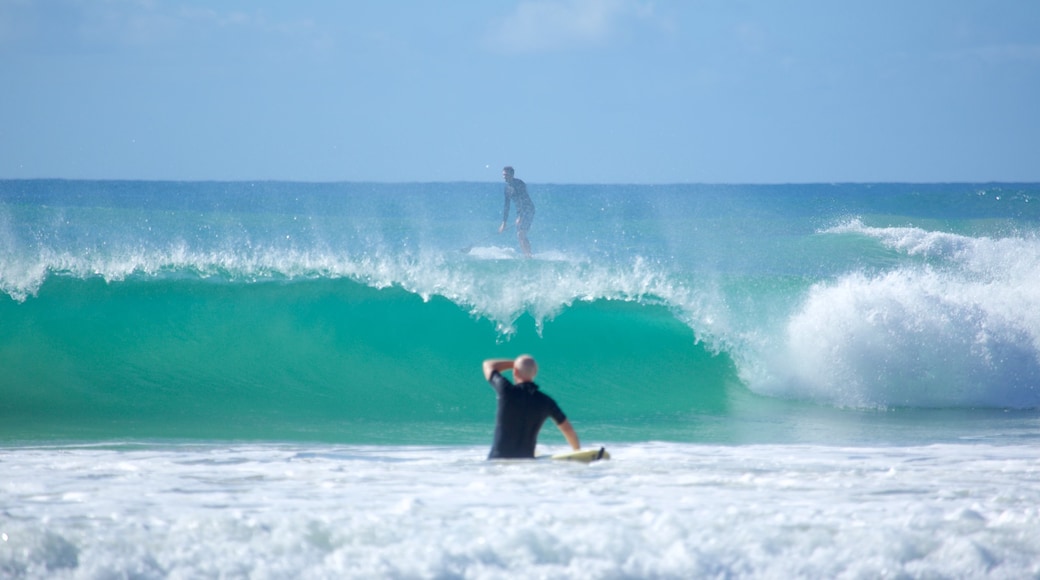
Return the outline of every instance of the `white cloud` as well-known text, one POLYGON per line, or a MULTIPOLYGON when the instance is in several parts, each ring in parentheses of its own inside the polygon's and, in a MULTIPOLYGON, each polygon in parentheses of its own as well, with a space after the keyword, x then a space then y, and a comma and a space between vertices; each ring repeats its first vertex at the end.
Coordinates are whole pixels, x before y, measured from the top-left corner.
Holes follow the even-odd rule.
POLYGON ((634 0, 524 0, 517 5, 513 12, 495 24, 488 37, 489 44, 501 50, 520 53, 531 52, 548 52, 566 49, 602 46, 623 34, 631 23, 653 19, 653 8, 651 4, 634 0))

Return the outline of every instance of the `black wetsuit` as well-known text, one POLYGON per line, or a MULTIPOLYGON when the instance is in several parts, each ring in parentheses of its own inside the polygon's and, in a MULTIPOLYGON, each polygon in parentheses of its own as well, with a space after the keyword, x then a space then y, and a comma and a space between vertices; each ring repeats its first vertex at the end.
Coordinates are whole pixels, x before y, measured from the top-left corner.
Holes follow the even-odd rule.
POLYGON ((497 371, 493 371, 488 381, 498 394, 498 401, 494 442, 487 459, 516 458, 533 458, 538 434, 545 420, 551 416, 558 425, 566 420, 566 416, 554 400, 540 391, 534 382, 526 382, 514 385, 497 371))
POLYGON ((503 223, 507 222, 509 214, 511 202, 515 203, 517 208, 517 215, 520 221, 518 229, 526 232, 530 227, 534 217, 535 210, 533 202, 527 192, 525 183, 521 179, 513 178, 512 182, 507 182, 505 186, 504 195, 505 199, 504 203, 503 218, 503 223))

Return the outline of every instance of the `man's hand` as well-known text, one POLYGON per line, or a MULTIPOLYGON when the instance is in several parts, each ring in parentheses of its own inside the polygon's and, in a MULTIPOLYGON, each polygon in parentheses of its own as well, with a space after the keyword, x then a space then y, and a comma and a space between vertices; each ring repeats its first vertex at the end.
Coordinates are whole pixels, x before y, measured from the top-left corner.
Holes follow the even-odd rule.
POLYGON ((489 359, 484 361, 482 366, 484 374, 486 380, 489 380, 493 371, 499 371, 500 373, 508 370, 512 370, 514 361, 511 359, 489 359))
POLYGON ((506 223, 507 222, 503 221, 499 229, 498 228, 498 233, 503 233, 506 227, 506 223))
POLYGON ((563 434, 566 439, 571 446, 573 450, 577 451, 580 450, 580 442, 577 434, 569 420, 565 420, 565 421, 557 425, 559 429, 563 434))

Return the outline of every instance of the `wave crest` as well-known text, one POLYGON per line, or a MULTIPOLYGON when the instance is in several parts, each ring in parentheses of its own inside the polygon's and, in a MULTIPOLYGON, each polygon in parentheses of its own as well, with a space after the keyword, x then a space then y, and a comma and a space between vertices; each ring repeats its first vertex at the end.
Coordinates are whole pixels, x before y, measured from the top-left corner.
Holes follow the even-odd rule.
POLYGON ((1040 270, 1040 242, 1030 238, 978 238, 912 228, 868 228, 857 222, 827 231, 871 236, 885 245, 908 255, 924 255, 938 261, 900 266, 894 270, 873 275, 857 271, 813 286, 802 304, 789 318, 772 361, 770 377, 757 380, 759 390, 852 407, 949 407, 972 406, 1030 408, 1040 406, 1040 285, 1036 284, 1040 270))

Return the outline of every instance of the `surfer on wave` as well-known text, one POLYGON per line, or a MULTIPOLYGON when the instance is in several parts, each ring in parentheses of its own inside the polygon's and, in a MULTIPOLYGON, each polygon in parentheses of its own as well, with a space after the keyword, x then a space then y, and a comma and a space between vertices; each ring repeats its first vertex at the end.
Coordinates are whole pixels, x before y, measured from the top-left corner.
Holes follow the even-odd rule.
POLYGON ((498 394, 496 421, 493 445, 487 459, 522 458, 534 458, 538 434, 545 420, 551 416, 575 452, 580 449, 578 436, 564 413, 553 399, 541 391, 533 381, 539 370, 535 359, 528 355, 522 355, 514 360, 504 359, 488 359, 483 362, 483 370, 485 377, 498 394), (512 383, 500 373, 511 370, 516 384, 512 383))
POLYGON ((511 202, 516 203, 517 211, 516 226, 519 243, 525 257, 530 258, 532 254, 527 234, 534 217, 535 209, 533 202, 527 192, 526 185, 522 180, 514 177, 514 168, 506 165, 503 169, 503 176, 506 183, 504 193, 504 206, 502 222, 498 233, 505 232, 509 215, 511 202))

